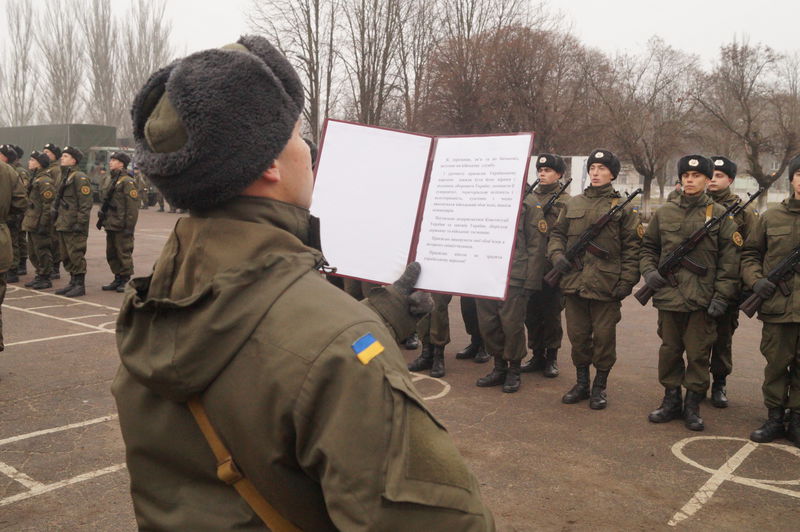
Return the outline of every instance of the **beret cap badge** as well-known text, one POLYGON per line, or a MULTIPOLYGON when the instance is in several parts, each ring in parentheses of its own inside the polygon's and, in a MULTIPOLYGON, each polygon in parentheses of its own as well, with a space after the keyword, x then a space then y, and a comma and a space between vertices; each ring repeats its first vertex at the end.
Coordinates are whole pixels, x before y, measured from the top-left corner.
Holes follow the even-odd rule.
POLYGON ((606 155, 602 152, 598 152, 595 154, 595 158, 598 159, 600 159, 604 157, 606 155))
POLYGON ((539 163, 545 163, 547 160, 547 158, 543 156, 539 158, 539 163))
POLYGON ((696 159, 692 159, 688 161, 688 165, 692 167, 696 167, 699 165, 699 161, 696 159))

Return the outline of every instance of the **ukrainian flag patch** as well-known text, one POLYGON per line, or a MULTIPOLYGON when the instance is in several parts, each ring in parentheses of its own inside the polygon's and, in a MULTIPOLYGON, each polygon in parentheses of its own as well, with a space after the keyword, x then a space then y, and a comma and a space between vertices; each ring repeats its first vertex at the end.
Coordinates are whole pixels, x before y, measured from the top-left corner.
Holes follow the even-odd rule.
POLYGON ((354 352, 361 363, 365 365, 369 363, 372 359, 381 354, 384 350, 384 347, 370 332, 360 338, 355 342, 351 346, 354 352))

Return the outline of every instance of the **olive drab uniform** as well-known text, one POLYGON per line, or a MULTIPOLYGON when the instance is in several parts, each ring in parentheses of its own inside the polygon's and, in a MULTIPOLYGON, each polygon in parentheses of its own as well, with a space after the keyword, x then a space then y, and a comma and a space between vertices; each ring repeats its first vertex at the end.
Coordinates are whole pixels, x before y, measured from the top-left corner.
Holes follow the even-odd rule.
POLYGON ((138 217, 139 203, 139 194, 135 180, 124 171, 111 171, 111 182, 104 198, 104 205, 108 205, 102 221, 102 226, 106 232, 106 257, 111 270, 114 275, 127 281, 133 273, 133 262, 132 255, 134 244, 134 232, 138 217))
POLYGON ((112 386, 126 449, 133 498, 139 529, 222 530, 267 530, 234 489, 217 478, 217 463, 185 402, 198 393, 209 417, 240 469, 262 495, 283 517, 305 531, 428 530, 493 531, 493 517, 481 501, 478 483, 464 463, 450 437, 416 391, 395 340, 376 314, 329 283, 315 270, 322 254, 306 246, 309 230, 307 210, 269 199, 240 197, 213 208, 179 219, 150 277, 133 279, 127 290, 117 324, 118 343, 122 364, 112 386))
POLYGON ((28 206, 25 212, 22 227, 23 231, 27 232, 31 261, 36 271, 36 276, 40 279, 48 279, 52 272, 53 265, 51 236, 52 230, 51 208, 56 196, 56 188, 52 178, 46 170, 40 168, 35 173, 30 183, 28 198, 28 206))
MULTIPOLYGON (((562 276, 560 287, 565 296, 567 332, 572 346, 572 360, 577 368, 587 368, 592 364, 598 371, 610 371, 616 361, 616 325, 621 319, 621 298, 630 293, 639 278, 638 263, 642 229, 638 210, 628 205, 606 225, 595 240, 596 245, 608 252, 608 258, 601 258, 587 252, 581 258, 584 267, 580 270, 573 269, 562 276)), ((548 247, 548 257, 552 263, 558 254, 562 254, 573 245, 581 234, 600 217, 609 211, 621 201, 621 195, 610 185, 586 188, 583 194, 569 198, 551 232, 548 247)))
POLYGON ((554 358, 561 345, 563 334, 561 319, 561 314, 563 307, 563 295, 559 287, 553 288, 542 279, 553 267, 547 257, 548 238, 561 212, 566 206, 569 196, 565 191, 545 215, 542 207, 548 203, 561 186, 560 181, 547 185, 541 184, 528 195, 525 200, 532 208, 533 222, 537 230, 534 249, 529 257, 529 266, 532 278, 532 292, 528 302, 525 323, 528 334, 528 346, 533 352, 534 356, 532 360, 544 360, 547 353, 554 358))
MULTIPOLYGON (((742 239, 731 216, 716 225, 687 257, 709 270, 702 276, 685 268, 679 268, 675 273, 676 286, 666 285, 653 294, 653 304, 658 310, 658 333, 663 342, 659 350, 658 374, 660 383, 667 390, 679 390, 681 386, 696 394, 706 395, 709 385, 709 363, 710 351, 716 337, 717 321, 706 312, 713 299, 724 301, 729 307, 738 305, 739 264, 742 239)), ((643 237, 640 263, 643 274, 656 270, 665 256, 710 219, 723 213, 725 209, 703 192, 693 197, 679 193, 655 212, 643 237)))
MULTIPOLYGON (((20 274, 26 273, 27 269, 26 265, 29 253, 24 229, 21 228, 23 215, 21 214, 9 227, 11 231, 14 262, 12 269, 20 274)), ((30 173, 19 164, 18 160, 12 166, 17 173, 24 189, 28 191, 30 180, 30 173)))
POLYGON ((72 275, 84 275, 86 271, 86 262, 85 257, 87 242, 90 214, 93 202, 91 184, 87 176, 76 167, 65 167, 58 190, 56 201, 57 216, 54 221, 55 229, 58 234, 60 254, 66 270, 72 275))
MULTIPOLYGON (((785 295, 781 289, 776 289, 773 295, 762 303, 758 315, 763 324, 762 331, 761 351, 766 360, 762 390, 765 405, 769 409, 778 409, 782 417, 783 409, 789 409, 800 419, 800 272, 796 271, 785 280, 789 295, 785 295)), ((750 289, 795 248, 800 245, 800 200, 787 198, 781 204, 771 208, 761 215, 759 221, 751 231, 743 250, 741 271, 744 285, 750 289)))
POLYGON ((0 350, 4 349, 2 329, 2 313, 1 309, 6 291, 6 274, 13 264, 13 252, 10 232, 8 226, 8 221, 24 212, 26 204, 25 195, 25 190, 22 186, 17 173, 12 166, 0 161, 0 350))
MULTIPOLYGON (((59 265, 62 261, 59 242, 58 232, 56 230, 55 225, 53 223, 51 237, 51 252, 53 260, 53 274, 58 274, 59 270, 59 265)), ((62 171, 58 160, 54 160, 46 170, 53 181, 56 191, 60 190, 61 183, 62 171)), ((57 208, 55 204, 52 207, 57 208)))

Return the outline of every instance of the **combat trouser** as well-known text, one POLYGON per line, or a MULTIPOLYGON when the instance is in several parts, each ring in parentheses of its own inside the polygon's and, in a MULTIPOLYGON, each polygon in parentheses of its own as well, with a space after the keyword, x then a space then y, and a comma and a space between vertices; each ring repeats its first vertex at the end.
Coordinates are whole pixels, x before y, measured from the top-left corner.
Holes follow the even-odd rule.
POLYGON ((0 351, 4 350, 3 328, 2 317, 2 306, 6 293, 7 285, 6 280, 7 272, 2 272, 0 275, 0 351))
POLYGON ((659 352, 659 380, 664 388, 670 389, 682 386, 691 391, 705 395, 709 385, 709 365, 710 351, 716 336, 716 321, 707 314, 706 309, 689 312, 658 311, 658 335, 663 340, 659 352), (682 358, 685 351, 686 361, 682 358))
POLYGON ((446 294, 432 294, 434 305, 432 312, 419 321, 418 332, 423 345, 445 346, 450 343, 449 310, 448 312, 449 303, 452 299, 452 295, 446 294))
POLYGON ((731 305, 722 317, 717 319, 717 338, 712 347, 710 359, 710 371, 712 375, 719 377, 731 374, 732 370, 732 337, 739 324, 739 310, 737 305, 731 305))
POLYGON ((477 308, 480 331, 486 351, 492 356, 508 361, 521 361, 527 355, 524 323, 529 291, 520 287, 508 286, 507 298, 503 301, 484 299, 477 299, 477 308))
POLYGON ((785 407, 795 412, 800 412, 800 323, 770 323, 764 322, 762 329, 762 339, 760 349, 767 362, 764 372, 764 379, 762 390, 765 406, 769 408, 785 407))
POLYGON ((535 352, 543 352, 547 349, 560 349, 563 336, 563 331, 561 321, 561 313, 563 309, 563 296, 560 289, 550 287, 548 283, 543 283, 543 290, 532 292, 528 302, 525 321, 528 335, 528 347, 535 352))
POLYGON ((460 305, 462 318, 464 322, 466 331, 469 336, 473 338, 480 337, 480 329, 477 308, 476 298, 468 297, 460 297, 460 305))
POLYGON ((27 248, 25 240, 25 232, 22 231, 20 227, 20 221, 14 225, 8 225, 11 239, 13 256, 12 263, 12 269, 15 270, 23 266, 27 260, 28 256, 27 248))
POLYGON ((52 272, 53 267, 52 252, 52 244, 49 230, 43 234, 31 232, 27 233, 28 238, 31 261, 36 271, 36 275, 44 277, 49 277, 52 272))
POLYGON ((58 231, 60 255, 65 268, 71 275, 82 274, 86 274, 86 264, 85 255, 87 247, 87 242, 88 234, 81 232, 58 231))
POLYGON ((106 258, 112 272, 115 276, 130 277, 133 275, 133 262, 132 255, 134 244, 134 235, 119 231, 110 231, 106 230, 106 258))
POLYGON ((603 301, 588 299, 572 294, 567 294, 565 298, 565 313, 568 336, 572 345, 572 359, 575 367, 594 365, 597 370, 610 371, 617 359, 616 348, 616 326, 621 319, 621 303, 617 301, 603 301))
POLYGON ((53 227, 51 230, 51 252, 54 269, 55 272, 58 272, 58 265, 63 261, 60 247, 60 243, 59 232, 53 227))

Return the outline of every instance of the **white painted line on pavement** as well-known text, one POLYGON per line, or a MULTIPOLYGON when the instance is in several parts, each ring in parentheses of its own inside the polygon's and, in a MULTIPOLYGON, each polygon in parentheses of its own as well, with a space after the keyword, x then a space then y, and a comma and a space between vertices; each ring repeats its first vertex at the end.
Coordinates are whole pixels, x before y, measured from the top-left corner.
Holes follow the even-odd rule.
POLYGON ((5 347, 8 347, 49 341, 73 337, 78 337, 82 336, 95 334, 99 334, 104 331, 87 331, 85 332, 62 335, 44 338, 35 339, 16 342, 8 343, 5 344, 5 347))
POLYGON ((40 294, 32 295, 17 297, 7 297, 3 300, 5 301, 22 300, 35 298, 40 297, 48 296, 53 294, 46 293, 42 293, 40 294))
POLYGON ((412 382, 416 382, 422 380, 431 380, 438 383, 442 385, 443 390, 437 394, 430 396, 426 396, 422 398, 427 401, 431 400, 438 399, 447 395, 451 390, 451 385, 442 379, 431 377, 427 375, 421 374, 414 374, 412 377, 412 382))
MULTIPOLYGON (((32 295, 15 298, 6 298, 6 300, 15 299, 13 300, 34 297, 48 296, 71 303, 75 303, 75 298, 70 298, 52 293, 42 293, 32 289, 22 288, 24 287, 10 286, 8 293, 15 293, 19 292, 31 294, 32 295), (10 289, 14 287, 14 291, 10 289)), ((115 312, 119 311, 119 307, 114 307, 100 304, 89 301, 83 301, 80 303, 98 308, 108 309, 115 312)))
POLYGON ((75 320, 76 320, 92 318, 99 317, 105 317, 114 315, 117 313, 108 313, 104 314, 97 314, 89 315, 73 316, 69 318, 75 320))
POLYGON ((124 463, 111 466, 98 470, 82 474, 72 478, 51 484, 41 485, 26 492, 20 493, 0 500, 0 507, 4 506, 40 495, 64 487, 89 480, 124 469, 127 466, 124 463))
POLYGON ((24 308, 9 305, 5 305, 6 309, 16 310, 25 313, 41 317, 52 319, 63 322, 88 328, 107 333, 115 333, 115 331, 77 321, 73 319, 59 317, 39 312, 24 308))
POLYGON ((40 489, 45 484, 36 481, 24 473, 21 472, 6 463, 0 462, 0 472, 15 481, 22 485, 29 490, 40 489))
POLYGON ((70 424, 58 427, 36 431, 29 433, 15 436, 0 440, 0 446, 5 445, 19 441, 45 435, 63 431, 88 426, 113 420, 117 418, 117 414, 110 415, 70 424))
POLYGON ((79 303, 75 303, 64 305, 51 305, 36 307, 30 307, 26 309, 28 310, 40 310, 52 308, 67 308, 87 304, 83 302, 77 302, 79 303))

